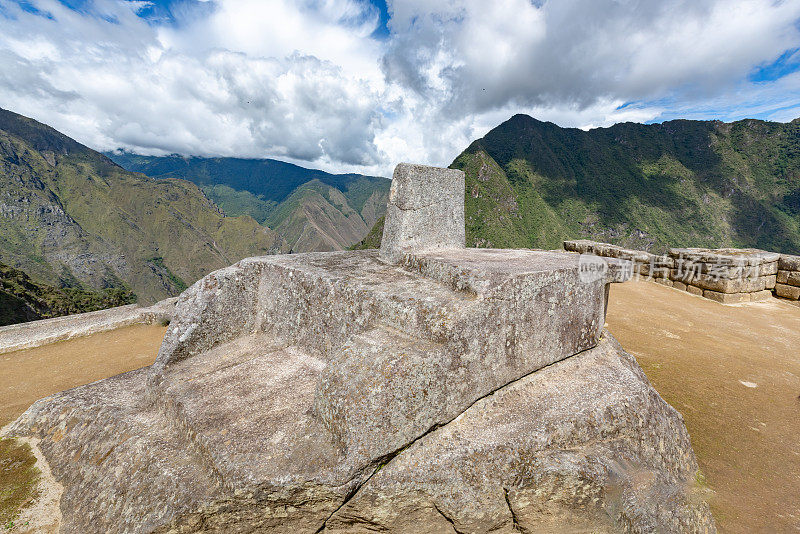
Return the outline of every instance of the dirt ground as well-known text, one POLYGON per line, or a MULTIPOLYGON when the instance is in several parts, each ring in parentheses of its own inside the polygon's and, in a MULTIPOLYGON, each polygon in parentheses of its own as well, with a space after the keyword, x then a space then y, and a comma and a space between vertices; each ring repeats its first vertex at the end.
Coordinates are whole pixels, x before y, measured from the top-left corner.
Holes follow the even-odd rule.
POLYGON ((14 420, 38 399, 63 390, 152 364, 167 328, 155 325, 135 325, 115 330, 35 348, 0 354, 0 427, 14 420))
POLYGON ((800 532, 800 308, 774 299, 765 302, 727 306, 650 282, 630 282, 612 286, 607 322, 609 329, 638 361, 661 396, 683 414, 702 473, 713 492, 710 503, 720 531, 725 533, 780 532, 800 532))

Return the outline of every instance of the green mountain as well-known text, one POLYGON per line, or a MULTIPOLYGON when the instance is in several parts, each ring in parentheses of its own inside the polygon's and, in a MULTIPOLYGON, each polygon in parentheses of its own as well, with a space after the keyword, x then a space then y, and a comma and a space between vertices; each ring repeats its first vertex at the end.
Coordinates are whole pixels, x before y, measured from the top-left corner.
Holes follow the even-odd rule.
MULTIPOLYGON (((627 123, 585 131, 542 122, 525 115, 516 115, 473 143, 450 165, 466 172, 466 225, 468 246, 559 249, 564 239, 587 238, 657 252, 672 246, 730 247, 754 247, 787 253, 800 253, 800 119, 787 124, 748 119, 736 122, 674 120, 660 124, 627 123)), ((372 241, 360 246, 375 246, 374 233, 372 241)))
POLYGON ((76 288, 59 288, 34 281, 23 272, 0 263, 0 326, 78 313, 88 312, 135 302, 136 296, 127 288, 111 288, 100 291, 87 290, 76 288))
POLYGON ((194 183, 229 216, 249 215, 259 222, 275 230, 287 243, 293 252, 341 250, 349 247, 361 240, 376 221, 385 211, 390 181, 385 178, 355 174, 332 174, 270 159, 210 158, 171 156, 142 156, 122 151, 106 152, 109 158, 127 170, 143 173, 153 178, 181 178, 194 183))
POLYGON ((0 110, 0 262, 25 272, 34 280, 60 288, 95 289, 130 288, 142 303, 148 303, 178 293, 189 284, 211 271, 228 265, 244 257, 284 251, 288 248, 274 232, 260 225, 251 216, 227 217, 192 183, 178 179, 155 180, 144 175, 126 171, 104 156, 80 144, 46 125, 6 110, 0 110))

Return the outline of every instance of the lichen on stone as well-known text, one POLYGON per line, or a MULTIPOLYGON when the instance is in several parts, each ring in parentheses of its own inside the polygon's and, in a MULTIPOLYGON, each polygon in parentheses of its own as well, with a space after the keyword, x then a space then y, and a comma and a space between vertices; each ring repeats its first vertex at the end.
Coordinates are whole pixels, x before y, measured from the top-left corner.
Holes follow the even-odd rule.
POLYGON ((40 472, 36 465, 36 458, 31 450, 30 445, 14 438, 0 438, 0 521, 3 531, 9 530, 16 525, 15 521, 23 509, 31 504, 38 495, 38 484, 40 476, 40 472))

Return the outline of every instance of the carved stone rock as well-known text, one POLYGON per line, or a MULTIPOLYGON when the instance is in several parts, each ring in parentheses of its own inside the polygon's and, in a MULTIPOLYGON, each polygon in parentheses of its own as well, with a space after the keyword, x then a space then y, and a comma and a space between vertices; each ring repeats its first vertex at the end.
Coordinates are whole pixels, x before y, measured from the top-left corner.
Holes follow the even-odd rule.
MULTIPOLYGON (((441 238, 393 239, 393 262, 375 251, 317 253, 250 258, 206 276, 182 294, 154 366, 40 399, 2 434, 38 438, 38 449, 62 489, 62 532, 437 532, 454 528, 461 532, 579 529, 640 532, 707 532, 715 529, 707 505, 691 491, 697 467, 681 416, 657 395, 634 360, 603 330, 608 284, 628 278, 628 262, 604 259, 597 276, 586 277, 579 255, 529 250, 464 249, 457 232, 446 231, 441 238)), ((445 198, 439 203, 402 206, 432 212, 424 217, 458 216, 457 201, 445 198)), ((412 187, 420 176, 459 181, 451 172, 398 168, 412 187)), ((426 188, 399 197, 424 199, 426 188)), ((417 229, 416 216, 404 221, 417 229)))

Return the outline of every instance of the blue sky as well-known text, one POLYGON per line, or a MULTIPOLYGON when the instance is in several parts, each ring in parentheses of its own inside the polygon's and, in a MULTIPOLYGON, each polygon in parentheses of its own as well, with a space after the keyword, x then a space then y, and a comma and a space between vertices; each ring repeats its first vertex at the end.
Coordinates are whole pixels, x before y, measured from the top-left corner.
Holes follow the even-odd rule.
MULTIPOLYGON (((208 5, 213 3, 194 0, 154 0, 146 2, 136 14, 142 18, 156 24, 176 24, 176 18, 173 14, 173 9, 179 10, 189 6, 197 6, 208 5)), ((389 34, 388 22, 389 18, 388 6, 385 0, 364 0, 365 4, 371 5, 379 14, 379 21, 373 34, 377 38, 386 38, 389 34)), ((90 0, 58 0, 59 3, 77 12, 90 14, 92 10, 94 2, 90 0)), ((16 3, 26 11, 34 13, 41 13, 32 0, 20 0, 16 3)))
POLYGON ((473 140, 516 113, 526 113, 564 126, 590 128, 626 121, 656 122, 677 118, 735 120, 746 117, 787 121, 800 116, 800 0, 450 0, 441 3, 422 0, 39 0, 0 0, 0 106, 38 119, 98 149, 122 148, 143 153, 274 157, 331 170, 388 173, 398 160, 446 165, 473 140))

